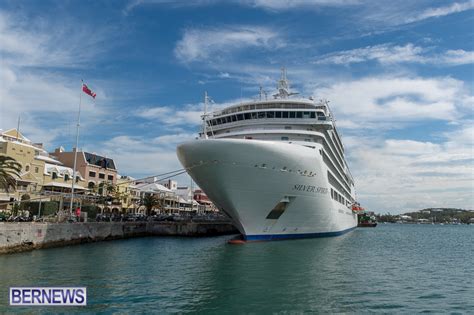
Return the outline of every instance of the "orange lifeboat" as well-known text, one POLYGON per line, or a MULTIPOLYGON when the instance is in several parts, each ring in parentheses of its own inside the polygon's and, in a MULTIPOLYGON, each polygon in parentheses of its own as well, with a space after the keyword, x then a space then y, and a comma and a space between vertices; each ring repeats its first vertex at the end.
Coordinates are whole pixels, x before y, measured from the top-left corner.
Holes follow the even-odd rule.
POLYGON ((352 206, 352 211, 358 213, 356 212, 361 212, 365 210, 363 207, 361 207, 359 203, 354 203, 352 206))

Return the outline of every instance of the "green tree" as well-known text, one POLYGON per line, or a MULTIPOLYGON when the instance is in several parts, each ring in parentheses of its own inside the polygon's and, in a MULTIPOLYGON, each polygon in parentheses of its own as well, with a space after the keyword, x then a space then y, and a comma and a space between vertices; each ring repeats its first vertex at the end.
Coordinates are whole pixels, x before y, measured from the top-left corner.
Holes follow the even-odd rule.
POLYGON ((11 187, 14 191, 16 188, 16 177, 20 178, 20 173, 22 168, 21 164, 14 159, 8 156, 3 156, 3 154, 0 158, 0 188, 4 189, 7 192, 9 192, 11 187))
POLYGON ((159 205, 159 201, 157 197, 151 194, 146 194, 143 199, 143 205, 145 206, 147 215, 150 215, 151 211, 155 206, 159 205))

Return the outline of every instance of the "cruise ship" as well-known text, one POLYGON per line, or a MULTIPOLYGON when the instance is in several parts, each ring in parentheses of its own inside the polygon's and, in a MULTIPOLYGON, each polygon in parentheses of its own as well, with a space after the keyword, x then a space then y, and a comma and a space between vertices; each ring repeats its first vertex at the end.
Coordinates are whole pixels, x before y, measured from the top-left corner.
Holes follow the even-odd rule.
MULTIPOLYGON (((349 232, 357 226, 357 218, 354 182, 345 159, 344 147, 327 101, 298 97, 290 91, 285 69, 283 69, 278 84, 278 92, 269 99, 261 91, 259 99, 249 102, 242 102, 218 111, 203 115, 203 127, 198 139, 178 145, 177 154, 181 163, 192 178, 214 203, 219 210, 230 216, 241 233, 244 241, 274 240, 311 237, 334 236, 349 232)), ((208 103, 207 93, 204 102, 208 103)))

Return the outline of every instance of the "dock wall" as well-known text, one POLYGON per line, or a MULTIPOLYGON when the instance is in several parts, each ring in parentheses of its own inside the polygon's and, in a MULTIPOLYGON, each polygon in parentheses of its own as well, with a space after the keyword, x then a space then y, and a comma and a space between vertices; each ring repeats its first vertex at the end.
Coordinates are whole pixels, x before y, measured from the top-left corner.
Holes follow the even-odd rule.
POLYGON ((208 236, 238 233, 234 227, 230 224, 217 222, 208 223, 186 222, 99 222, 77 223, 48 223, 23 222, 19 223, 0 223, 0 254, 12 253, 42 248, 54 247, 108 240, 147 236, 208 236))

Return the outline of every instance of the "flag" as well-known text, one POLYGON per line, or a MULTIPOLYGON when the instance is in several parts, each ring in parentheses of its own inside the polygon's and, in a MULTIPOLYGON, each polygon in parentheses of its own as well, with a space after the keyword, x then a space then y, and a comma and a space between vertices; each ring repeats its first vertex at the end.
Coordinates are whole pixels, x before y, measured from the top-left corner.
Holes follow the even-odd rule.
POLYGON ((96 95, 96 93, 95 93, 88 88, 86 84, 83 83, 83 87, 82 88, 83 92, 89 95, 95 99, 96 95))

